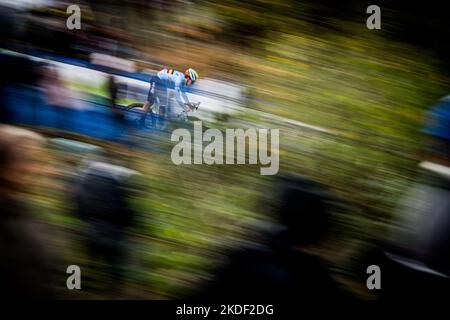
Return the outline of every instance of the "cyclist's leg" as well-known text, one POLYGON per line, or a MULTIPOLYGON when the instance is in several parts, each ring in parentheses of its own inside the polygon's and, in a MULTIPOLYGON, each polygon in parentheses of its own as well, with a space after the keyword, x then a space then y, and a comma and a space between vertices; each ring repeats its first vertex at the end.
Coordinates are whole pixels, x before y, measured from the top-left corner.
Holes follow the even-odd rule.
POLYGON ((159 106, 157 115, 161 123, 163 120, 162 114, 163 114, 167 113, 165 112, 167 107, 167 87, 163 81, 162 81, 158 78, 159 81, 155 82, 155 96, 156 94, 158 101, 159 99, 159 106))
POLYGON ((157 81, 155 81, 155 88, 154 92, 156 97, 158 97, 160 104, 165 105, 167 104, 167 88, 164 82, 157 78, 157 81))
POLYGON ((152 123, 152 126, 155 127, 156 123, 156 117, 152 110, 153 109, 159 107, 157 106, 158 100, 161 104, 166 99, 167 91, 166 87, 163 81, 156 76, 153 76, 150 81, 150 88, 148 94, 146 103, 144 105, 144 114, 141 120, 143 124, 145 124, 145 120, 149 111, 152 123))
POLYGON ((155 84, 159 79, 158 77, 154 76, 153 76, 150 81, 150 87, 147 96, 147 98, 144 104, 144 112, 147 113, 149 113, 148 112, 155 102, 155 96, 152 90, 154 88, 155 84))
MULTIPOLYGON (((143 127, 144 125, 145 127, 145 122, 147 115, 151 110, 155 103, 155 96, 152 90, 154 86, 155 81, 159 80, 159 78, 155 76, 153 76, 150 80, 150 87, 147 96, 147 98, 144 104, 143 109, 144 113, 139 121, 143 127)), ((152 125, 153 123, 153 118, 152 120, 152 125)))

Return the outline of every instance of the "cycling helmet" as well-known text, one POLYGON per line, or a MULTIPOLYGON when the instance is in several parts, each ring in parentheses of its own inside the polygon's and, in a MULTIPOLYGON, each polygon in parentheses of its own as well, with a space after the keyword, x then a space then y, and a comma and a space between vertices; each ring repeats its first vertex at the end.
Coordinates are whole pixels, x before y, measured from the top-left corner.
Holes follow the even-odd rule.
POLYGON ((198 73, 197 73, 194 69, 190 68, 186 70, 186 74, 188 74, 193 83, 194 82, 199 78, 199 77, 198 73))

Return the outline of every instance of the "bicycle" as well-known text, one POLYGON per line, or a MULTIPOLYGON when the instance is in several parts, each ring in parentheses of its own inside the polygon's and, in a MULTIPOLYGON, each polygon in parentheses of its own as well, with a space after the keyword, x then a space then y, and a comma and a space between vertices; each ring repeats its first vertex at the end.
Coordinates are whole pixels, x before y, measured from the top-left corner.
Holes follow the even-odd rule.
MULTIPOLYGON (((153 108, 146 113, 143 109, 144 103, 133 103, 128 105, 126 109, 127 111, 136 112, 140 112, 144 113, 134 122, 140 127, 158 129, 163 130, 166 126, 167 120, 174 120, 169 118, 167 112, 168 108, 164 105, 159 105, 158 110, 154 110, 153 108)), ((176 117, 176 119, 186 122, 188 121, 188 117, 187 113, 184 109, 176 117)), ((196 103, 188 103, 184 105, 189 108, 191 112, 198 109, 200 102, 196 103)))

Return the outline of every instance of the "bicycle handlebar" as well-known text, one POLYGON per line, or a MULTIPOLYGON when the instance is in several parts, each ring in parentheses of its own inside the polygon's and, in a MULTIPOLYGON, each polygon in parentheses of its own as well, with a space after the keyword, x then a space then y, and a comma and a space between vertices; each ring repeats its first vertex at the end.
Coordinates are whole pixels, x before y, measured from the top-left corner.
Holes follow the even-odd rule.
POLYGON ((201 102, 194 103, 190 102, 189 103, 185 103, 185 105, 189 106, 193 106, 198 107, 199 106, 201 102))

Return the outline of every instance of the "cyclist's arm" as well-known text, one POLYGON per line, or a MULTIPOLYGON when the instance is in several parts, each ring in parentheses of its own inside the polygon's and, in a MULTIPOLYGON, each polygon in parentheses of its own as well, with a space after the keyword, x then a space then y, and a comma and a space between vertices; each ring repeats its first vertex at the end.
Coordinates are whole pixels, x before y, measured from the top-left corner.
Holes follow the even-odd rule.
POLYGON ((186 93, 181 87, 182 86, 176 86, 175 89, 176 95, 176 99, 180 106, 184 107, 185 105, 190 103, 186 93))

